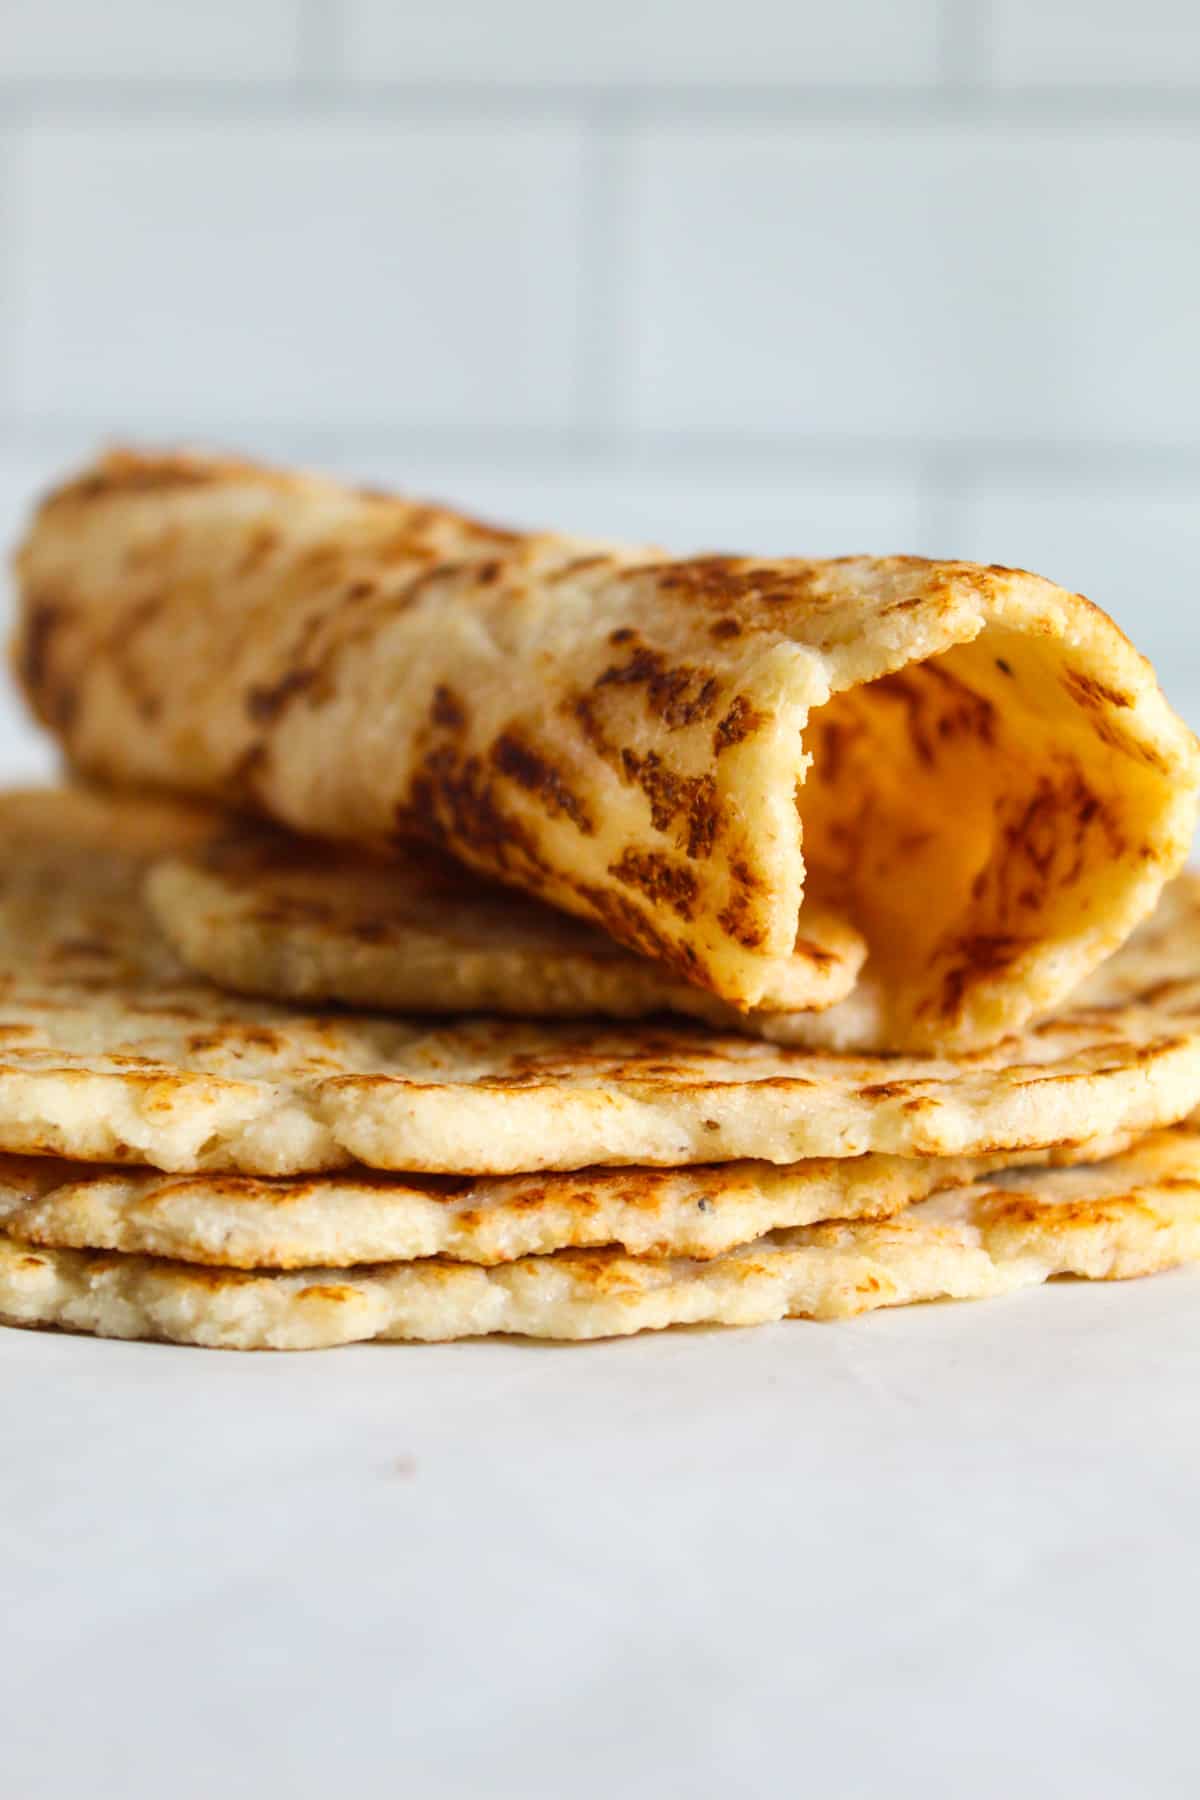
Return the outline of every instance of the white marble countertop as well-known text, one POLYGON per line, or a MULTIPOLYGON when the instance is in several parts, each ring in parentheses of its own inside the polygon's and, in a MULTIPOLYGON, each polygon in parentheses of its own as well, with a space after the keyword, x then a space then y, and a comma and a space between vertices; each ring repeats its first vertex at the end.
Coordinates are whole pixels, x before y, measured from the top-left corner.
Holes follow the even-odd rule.
POLYGON ((1200 1612, 1200 1272, 1100 1288, 1069 1284, 985 1304, 928 1306, 839 1325, 686 1332, 569 1349, 505 1342, 250 1356, 0 1331, 1 1790, 23 1800, 89 1794, 139 1800, 380 1792, 559 1799, 732 1794, 1141 1796, 1195 1795, 1200 1768, 1194 1720, 1195 1622, 1200 1612))

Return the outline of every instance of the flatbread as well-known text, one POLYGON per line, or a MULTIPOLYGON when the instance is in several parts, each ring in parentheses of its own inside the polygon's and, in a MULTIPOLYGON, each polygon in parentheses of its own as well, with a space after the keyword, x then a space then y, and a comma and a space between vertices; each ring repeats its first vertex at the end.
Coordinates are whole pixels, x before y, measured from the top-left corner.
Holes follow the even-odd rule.
POLYGON ((1117 1008, 1129 1002, 1187 1005, 1197 975, 1200 952, 1200 871, 1190 869, 1166 886, 1154 914, 1137 929, 1118 954, 1101 965, 1073 997, 1073 1003, 1086 1007, 1117 1008))
MULTIPOLYGON (((229 999, 205 985, 172 978, 168 954, 149 928, 136 899, 149 835, 139 807, 94 794, 11 795, 0 806, 3 887, 0 903, 0 1149, 194 1168, 241 1168, 253 1173, 290 1173, 361 1160, 383 1167, 519 1173, 560 1163, 710 1161, 748 1153, 788 1162, 810 1154, 856 1155, 873 1148, 912 1154, 972 1154, 1146 1126, 1189 1109, 1197 1095, 1197 1044, 1170 1014, 1136 1009, 1066 1021, 998 1054, 938 1063, 803 1056, 688 1031, 599 1032, 593 1027, 532 1027, 473 1020, 440 1032, 399 1020, 299 1013, 229 999)), ((1182 1017, 1187 996, 1171 998, 1182 1017)))
POLYGON ((274 1180, 218 1173, 175 1175, 64 1163, 53 1157, 0 1157, 0 1228, 25 1243, 47 1247, 121 1250, 222 1267, 284 1269, 407 1260, 435 1255, 488 1265, 569 1247, 621 1246, 632 1254, 708 1258, 779 1228, 832 1220, 885 1218, 945 1187, 960 1185, 1028 1156, 1071 1162, 1101 1160, 1118 1145, 1099 1139, 1049 1152, 1014 1152, 979 1158, 907 1158, 872 1155, 842 1159, 812 1159, 781 1168, 755 1161, 675 1169, 590 1170, 489 1179, 405 1176, 363 1170, 274 1180))
MULTIPOLYGON (((725 1028, 803 1042, 813 1012, 744 1013, 707 991, 672 976, 662 964, 630 952, 597 928, 478 876, 427 844, 407 846, 386 861, 241 820, 218 839, 151 868, 146 895, 156 923, 186 967, 230 989, 292 1001, 335 1002, 382 1010, 456 1014, 479 1011, 538 1018, 599 1016, 636 1019, 669 1009, 725 1028)), ((852 993, 866 954, 865 941, 836 914, 813 903, 804 908, 805 932, 794 945, 792 990, 799 1004, 822 1009, 852 993)))
POLYGON ((0 1158, 0 1227, 23 1242, 44 1246, 122 1250, 223 1267, 283 1269, 406 1260, 436 1255, 488 1265, 566 1247, 622 1246, 636 1255, 678 1254, 704 1259, 778 1227, 837 1218, 887 1217, 938 1188, 972 1178, 977 1166, 971 1159, 865 1158, 816 1159, 783 1168, 748 1162, 674 1170, 599 1170, 493 1179, 397 1176, 361 1171, 277 1180, 219 1174, 175 1175, 64 1164, 53 1158, 0 1158))
POLYGON ((358 1268, 253 1275, 137 1256, 73 1250, 38 1250, 0 1237, 0 1319, 15 1325, 51 1325, 116 1337, 155 1338, 226 1348, 313 1348, 376 1338, 439 1340, 504 1333, 562 1340, 618 1336, 680 1324, 756 1325, 788 1317, 845 1318, 878 1308, 940 1298, 991 1298, 1068 1274, 1102 1280, 1144 1275, 1200 1258, 1200 1132, 1182 1128, 1157 1135, 1111 1163, 1068 1171, 1026 1171, 945 1192, 884 1222, 823 1224, 775 1233, 710 1260, 634 1258, 619 1251, 565 1251, 487 1269, 442 1259, 358 1268))
POLYGON ((971 1048, 993 1041, 1064 998, 1145 915, 1186 854, 1196 817, 1200 754, 1143 660, 1105 616, 1080 597, 1019 571, 903 558, 776 562, 717 556, 686 560, 559 536, 510 534, 442 509, 231 462, 115 453, 53 495, 40 508, 16 562, 21 593, 18 665, 26 692, 77 768, 101 779, 158 786, 250 805, 295 829, 387 850, 400 834, 426 836, 477 869, 601 925, 622 943, 735 1005, 794 1009, 804 895, 814 895, 866 938, 870 957, 856 991, 826 1014, 828 1040, 874 1048, 971 1048))
POLYGON ((382 1015, 306 1012, 227 994, 174 968, 140 902, 148 834, 128 801, 51 792, 0 797, 0 1152, 138 1164, 174 1171, 219 1170, 279 1176, 362 1163, 375 1168, 453 1174, 517 1174, 600 1165, 673 1167, 748 1159, 790 1164, 809 1157, 993 1155, 1152 1129, 1185 1116, 1200 1102, 1200 978, 1117 1007, 1074 1010, 990 1050, 957 1057, 885 1058, 793 1050, 689 1027, 468 1019, 441 1027, 382 1015))
MULTIPOLYGON (((845 1049, 839 1027, 851 1008, 837 1005, 829 1012, 742 1012, 678 980, 579 921, 475 876, 428 846, 412 846, 387 863, 241 818, 197 836, 176 854, 149 866, 145 895, 154 921, 185 967, 229 989, 279 999, 453 1015, 480 1010, 526 1018, 582 1017, 637 1018, 668 1010, 783 1044, 845 1049)), ((1072 995, 1073 1006, 1112 1008, 1148 994, 1166 1000, 1169 982, 1193 983, 1200 951, 1200 874, 1186 872, 1167 885, 1153 915, 1072 995)), ((836 916, 826 915, 822 944, 800 944, 797 956, 828 962, 831 993, 853 981, 861 946, 839 937, 836 916)))

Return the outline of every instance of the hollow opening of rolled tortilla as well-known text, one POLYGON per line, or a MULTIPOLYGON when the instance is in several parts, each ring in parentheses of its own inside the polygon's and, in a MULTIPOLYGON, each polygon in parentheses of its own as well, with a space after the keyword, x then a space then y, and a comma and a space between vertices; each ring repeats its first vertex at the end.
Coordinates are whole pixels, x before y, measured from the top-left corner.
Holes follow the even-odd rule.
POLYGON ((1125 700, 1071 668, 1068 651, 1004 629, 988 629, 974 642, 844 691, 810 716, 804 738, 813 763, 798 793, 809 895, 846 916, 866 937, 869 953, 863 981, 897 1021, 961 1021, 1014 971, 1046 969, 1046 943, 1089 930, 1110 883, 1139 851, 1136 824, 1157 806, 1163 779, 1119 722, 1125 700))

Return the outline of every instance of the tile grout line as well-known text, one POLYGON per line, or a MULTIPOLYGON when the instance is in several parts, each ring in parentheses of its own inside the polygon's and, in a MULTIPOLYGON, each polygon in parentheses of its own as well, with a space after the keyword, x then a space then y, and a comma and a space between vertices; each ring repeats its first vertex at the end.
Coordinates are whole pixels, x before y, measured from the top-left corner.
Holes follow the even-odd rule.
MULTIPOLYGON (((820 470, 841 480, 917 478, 935 515, 939 496, 951 496, 972 482, 1010 479, 1015 473, 1055 480, 1160 489, 1164 479, 1189 489, 1200 476, 1200 445, 1120 445, 966 442, 833 438, 750 437, 721 432, 688 434, 639 431, 583 418, 563 429, 380 425, 379 421, 341 419, 332 424, 247 418, 222 428, 222 441, 236 439, 239 429, 250 439, 274 439, 312 456, 335 455, 347 446, 365 455, 425 456, 465 461, 503 459, 534 470, 548 463, 580 471, 595 467, 701 476, 735 466, 753 478, 820 470)), ((15 456, 53 453, 86 433, 102 430, 104 422, 85 415, 29 416, 0 415, 0 451, 15 456)), ((209 430, 194 419, 161 427, 205 442, 209 430)))
POLYGON ((943 17, 957 22, 947 26, 942 48, 943 80, 919 86, 667 86, 437 82, 356 82, 346 78, 339 9, 333 0, 297 0, 297 73, 294 81, 28 81, 0 78, 0 120, 81 121, 103 125, 162 120, 293 119, 478 122, 557 118, 680 127, 831 126, 1009 125, 1060 129, 1114 126, 1200 129, 1200 88, 1110 87, 994 88, 981 81, 981 35, 973 3, 960 20, 943 0, 943 17))

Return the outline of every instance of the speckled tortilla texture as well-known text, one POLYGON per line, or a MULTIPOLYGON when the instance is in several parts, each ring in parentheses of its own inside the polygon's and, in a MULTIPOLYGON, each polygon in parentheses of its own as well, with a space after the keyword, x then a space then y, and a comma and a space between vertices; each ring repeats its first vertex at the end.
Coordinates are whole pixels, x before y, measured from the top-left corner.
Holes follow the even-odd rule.
POLYGON ((989 1043, 1060 1001, 1142 919, 1185 856, 1195 820, 1200 761, 1195 741, 1170 711, 1148 666, 1109 620, 1082 598, 1022 572, 900 557, 778 562, 719 556, 685 560, 555 535, 509 533, 449 511, 231 461, 116 453, 46 499, 20 551, 17 664, 26 693, 77 769, 101 779, 171 788, 252 807, 297 830, 383 848, 416 833, 478 869, 600 925, 622 943, 735 1005, 779 1009, 809 891, 868 941, 868 969, 854 992, 821 1014, 821 1041, 865 1048, 973 1048, 989 1043))
MULTIPOLYGON (((361 1164, 410 1173, 501 1175, 602 1165, 675 1167, 750 1159, 790 1165, 808 1157, 993 1155, 1148 1130, 1186 1116, 1200 1101, 1200 976, 1155 982, 1119 1006, 1074 1010, 985 1052, 943 1057, 874 1057, 794 1050, 695 1027, 469 1019, 446 1025, 367 1014, 307 1012, 227 994, 180 972, 141 905, 148 836, 131 803, 85 793, 0 795, 0 1152, 152 1166, 175 1172, 215 1170, 279 1176, 361 1164)), ((1200 945, 1171 943, 1172 964, 1200 968, 1200 945)), ((197 830, 189 813, 178 829, 197 830)))
POLYGON ((487 1265, 570 1247, 619 1246, 635 1254, 707 1258, 781 1227, 845 1218, 884 1218, 944 1187, 961 1184, 1027 1155, 1099 1161, 1111 1146, 1097 1140, 1051 1153, 1012 1152, 988 1158, 907 1158, 880 1156, 810 1160, 781 1168, 750 1162, 671 1170, 591 1170, 489 1179, 406 1176, 359 1170, 317 1176, 268 1179, 224 1174, 170 1175, 64 1163, 52 1157, 0 1157, 0 1228, 23 1242, 46 1247, 121 1250, 222 1267, 283 1269, 407 1260, 435 1255, 487 1265))
POLYGON ((1151 1274, 1200 1257, 1200 1133, 1181 1128, 1154 1136, 1110 1163, 1066 1171, 1023 1171, 942 1193, 883 1222, 822 1224, 778 1232, 709 1260, 636 1258, 618 1251, 564 1251, 488 1269, 444 1260, 271 1274, 235 1273, 145 1257, 71 1250, 36 1250, 0 1237, 0 1319, 16 1325, 51 1325, 116 1337, 157 1338, 222 1348, 315 1348, 376 1338, 438 1340, 501 1334, 568 1340, 619 1336, 681 1324, 752 1325, 793 1317, 840 1319, 885 1307, 943 1298, 989 1299, 1069 1274, 1102 1281, 1151 1274))
MULTIPOLYGON (((233 990, 292 1001, 347 1004, 379 1010, 450 1014, 489 1012, 534 1018, 581 1017, 640 1018, 667 1010, 754 1035, 802 1034, 812 1012, 743 1013, 709 992, 672 976, 662 964, 625 949, 598 928, 488 881, 426 845, 406 846, 387 862, 241 820, 218 840, 150 868, 145 894, 156 923, 187 968, 233 990)), ((780 980, 780 997, 818 1010, 851 994, 866 954, 865 941, 836 914, 813 904, 804 907, 804 930, 793 949, 794 979, 780 980)))
POLYGON ((1140 1005, 1148 997, 1159 997, 1171 1003, 1186 991, 1200 969, 1200 870, 1190 869, 1167 886, 1153 915, 1137 929, 1118 954, 1102 964, 1072 998, 1083 1007, 1116 1009, 1131 1001, 1140 1005))

